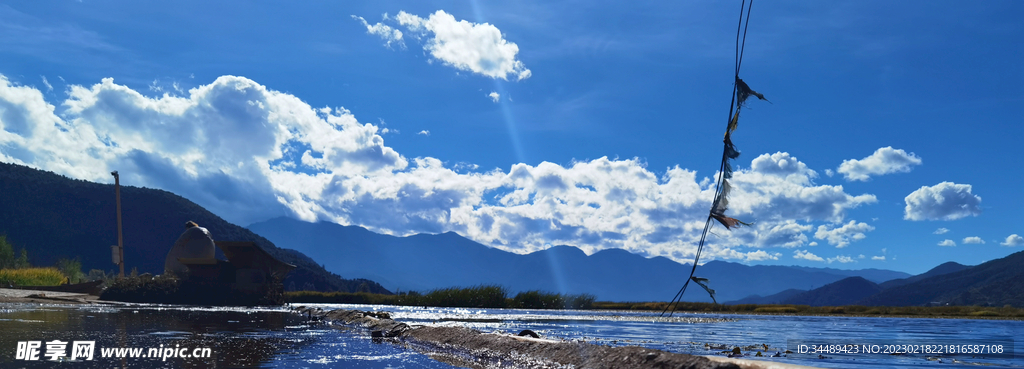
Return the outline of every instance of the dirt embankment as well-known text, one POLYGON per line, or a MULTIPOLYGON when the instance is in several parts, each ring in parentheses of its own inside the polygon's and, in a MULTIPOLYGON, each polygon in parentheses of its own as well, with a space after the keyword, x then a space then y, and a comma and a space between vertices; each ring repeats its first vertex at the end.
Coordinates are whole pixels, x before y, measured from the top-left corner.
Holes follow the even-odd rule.
POLYGON ((8 288, 0 288, 0 303, 29 303, 52 304, 90 304, 99 303, 98 296, 80 293, 75 293, 18 289, 8 288))
POLYGON ((474 368, 505 367, 526 368, 647 368, 738 369, 797 368, 797 366, 747 360, 721 359, 675 353, 633 346, 621 347, 612 347, 580 342, 575 342, 489 333, 463 327, 410 326, 392 319, 385 312, 366 312, 351 310, 324 311, 320 309, 299 307, 296 311, 313 319, 366 328, 375 340, 388 340, 407 345, 423 352, 437 360, 459 366, 474 368))

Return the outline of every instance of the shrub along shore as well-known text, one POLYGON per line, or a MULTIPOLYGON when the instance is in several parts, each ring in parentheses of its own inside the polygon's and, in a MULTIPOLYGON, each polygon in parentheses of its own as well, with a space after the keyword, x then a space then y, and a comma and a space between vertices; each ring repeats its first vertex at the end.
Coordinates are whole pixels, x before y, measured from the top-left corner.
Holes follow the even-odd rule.
MULTIPOLYGON (((568 295, 538 291, 521 292, 510 298, 506 288, 498 286, 477 286, 466 288, 451 288, 439 289, 424 293, 410 292, 391 295, 363 293, 301 291, 285 292, 285 301, 289 303, 332 303, 416 306, 488 308, 619 310, 665 311, 668 302, 610 302, 596 301, 595 296, 587 294, 568 295)), ((999 307, 969 306, 935 306, 931 307, 915 306, 899 307, 877 306, 830 306, 818 307, 803 305, 764 305, 750 304, 728 305, 694 302, 677 303, 675 311, 684 312, 797 315, 832 315, 898 317, 938 317, 1012 319, 1024 319, 1024 309, 1009 306, 999 307)))
POLYGON ((567 295, 537 291, 521 292, 511 298, 504 287, 488 285, 465 288, 451 288, 437 289, 426 293, 410 292, 391 295, 364 293, 301 291, 285 292, 285 301, 289 303, 335 303, 416 306, 490 308, 555 309, 592 309, 596 297, 589 294, 567 295))

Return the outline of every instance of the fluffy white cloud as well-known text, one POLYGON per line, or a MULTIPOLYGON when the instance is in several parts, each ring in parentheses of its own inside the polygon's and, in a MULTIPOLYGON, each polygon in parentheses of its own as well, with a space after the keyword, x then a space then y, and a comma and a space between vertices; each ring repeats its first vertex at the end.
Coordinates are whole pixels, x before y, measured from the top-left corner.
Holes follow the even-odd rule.
POLYGON ((500 94, 496 93, 498 92, 492 92, 487 95, 492 99, 492 101, 496 103, 498 102, 500 98, 500 94))
POLYGON ((891 147, 878 148, 872 155, 859 160, 856 159, 844 160, 836 172, 843 174, 847 180, 866 181, 873 175, 880 175, 899 172, 909 172, 912 166, 921 164, 922 160, 913 153, 907 153, 901 149, 894 149, 891 147))
POLYGON ((430 135, 430 131, 428 130, 421 130, 421 131, 417 133, 417 135, 421 135, 428 136, 430 135))
POLYGON ((962 240, 963 245, 964 244, 985 244, 985 241, 979 237, 973 236, 971 237, 967 237, 962 240))
POLYGON ((782 221, 787 219, 818 220, 837 222, 844 220, 846 210, 877 201, 874 195, 867 194, 855 196, 845 193, 842 186, 815 185, 812 180, 817 177, 817 173, 786 152, 778 152, 774 154, 763 154, 752 160, 750 169, 736 172, 731 180, 733 191, 730 197, 730 209, 737 215, 749 214, 753 216, 752 220, 763 221, 782 221))
POLYGON ((815 238, 825 240, 830 244, 834 245, 838 248, 843 248, 847 246, 852 242, 861 240, 866 238, 865 233, 874 230, 874 227, 862 222, 851 221, 839 227, 833 227, 830 225, 820 225, 815 233, 815 238))
POLYGON ((873 256, 872 255, 871 260, 884 261, 886 260, 886 256, 882 255, 880 256, 873 256))
POLYGON ((834 262, 847 263, 851 263, 856 262, 856 260, 849 256, 839 255, 833 258, 828 258, 826 259, 829 264, 833 263, 834 262))
POLYGON ((755 242, 758 246, 777 247, 798 247, 807 243, 808 239, 804 233, 812 229, 812 225, 802 224, 792 220, 788 220, 781 222, 768 222, 761 224, 755 224, 752 232, 755 242))
POLYGON ((932 233, 935 234, 940 235, 943 234, 948 233, 950 230, 946 228, 938 228, 937 230, 932 233))
MULTIPOLYGON (((379 36, 385 41, 386 46, 390 48, 392 44, 396 44, 404 48, 405 47, 403 39, 403 35, 401 31, 379 22, 375 24, 371 25, 363 18, 358 16, 352 15, 352 18, 357 20, 367 28, 367 33, 379 36)), ((387 18, 386 13, 384 18, 387 18)))
POLYGON ((824 259, 808 251, 804 250, 795 250, 793 258, 806 260, 813 261, 824 262, 824 259))
POLYGON ((904 219, 913 220, 951 220, 980 215, 981 211, 980 205, 981 197, 971 193, 973 186, 966 184, 957 184, 950 182, 943 182, 933 186, 924 186, 905 197, 906 204, 904 219))
POLYGON ((500 30, 489 23, 474 23, 463 20, 457 21, 454 16, 439 9, 427 18, 400 11, 395 18, 400 25, 406 27, 409 31, 427 36, 424 47, 434 58, 449 66, 493 78, 507 79, 511 76, 518 80, 529 78, 532 73, 522 62, 516 59, 519 49, 517 44, 505 40, 500 30))
POLYGON ((939 246, 950 247, 956 246, 956 242, 950 239, 946 239, 944 240, 939 242, 938 245, 939 246))
POLYGON ((1013 247, 1014 246, 1024 246, 1024 237, 1017 234, 1011 234, 1006 238, 1004 242, 1000 243, 1000 245, 1005 246, 1013 247))
MULTIPOLYGON (((230 221, 245 224, 283 215, 363 226, 378 232, 400 235, 454 231, 476 241, 513 252, 530 252, 555 244, 578 245, 587 253, 614 247, 685 261, 692 258, 715 191, 710 181, 698 180, 696 172, 673 166, 656 175, 639 159, 614 160, 604 157, 565 166, 546 162, 480 172, 475 165, 462 163, 449 167, 433 157, 407 158, 384 144, 383 130, 374 124, 360 123, 347 109, 314 108, 294 96, 272 90, 244 77, 225 76, 181 95, 150 97, 108 79, 91 86, 71 86, 60 115, 38 89, 13 84, 0 75, 0 160, 49 170, 75 178, 109 183, 109 171, 120 170, 122 184, 164 189, 182 195, 230 221)), ((703 259, 774 260, 782 255, 763 248, 804 245, 813 222, 842 222, 847 210, 876 200, 872 195, 849 196, 840 186, 814 185, 815 172, 785 152, 756 157, 749 168, 734 172, 731 215, 755 222, 756 226, 712 233, 703 259), (739 251, 750 246, 761 249, 739 251)))

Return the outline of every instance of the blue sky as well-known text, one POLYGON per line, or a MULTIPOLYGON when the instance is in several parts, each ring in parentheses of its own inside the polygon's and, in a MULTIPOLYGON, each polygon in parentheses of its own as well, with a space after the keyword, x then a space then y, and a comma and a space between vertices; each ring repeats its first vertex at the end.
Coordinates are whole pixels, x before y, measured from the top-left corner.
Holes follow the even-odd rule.
MULTIPOLYGON (((243 2, 7 1, 0 6, 0 159, 88 180, 111 183, 110 170, 120 170, 123 184, 165 189, 186 197, 241 226, 279 216, 352 224, 395 235, 452 231, 491 246, 521 254, 565 243, 591 253, 609 247, 691 261, 713 194, 730 99, 738 2, 633 3, 580 1, 476 2, 243 2)), ((702 260, 844 268, 881 268, 919 273, 948 260, 974 265, 1024 248, 1024 170, 1020 170, 1024 92, 1022 3, 1013 1, 799 2, 777 1, 754 4, 741 77, 773 103, 750 101, 732 138, 739 149, 729 215, 755 224, 736 230, 714 227, 702 260)))

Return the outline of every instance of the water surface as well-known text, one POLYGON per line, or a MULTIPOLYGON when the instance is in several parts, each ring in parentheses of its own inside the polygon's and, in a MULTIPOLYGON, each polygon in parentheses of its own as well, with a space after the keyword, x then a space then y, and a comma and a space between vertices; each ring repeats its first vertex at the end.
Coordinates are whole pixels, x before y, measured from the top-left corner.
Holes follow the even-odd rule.
MULTIPOLYGON (((373 343, 367 331, 311 322, 285 308, 213 308, 148 305, 127 307, 23 305, 0 306, 0 367, 54 367, 55 363, 41 356, 40 361, 14 360, 18 342, 96 340, 95 359, 71 364, 75 367, 170 367, 175 368, 240 367, 325 368, 449 368, 453 367, 405 345, 387 342, 373 343), (213 354, 210 358, 100 358, 100 348, 132 347, 153 348, 159 347, 210 348, 213 354)), ((745 358, 829 368, 889 368, 1024 367, 1024 358, 1005 355, 946 355, 826 354, 784 354, 786 349, 797 351, 795 344, 818 342, 860 342, 877 344, 926 342, 1001 343, 1010 345, 1024 335, 1024 322, 991 320, 776 316, 717 314, 677 314, 671 318, 659 317, 657 312, 434 308, 358 305, 306 304, 327 309, 337 308, 390 311, 395 319, 413 325, 464 326, 487 332, 515 333, 528 328, 547 338, 580 341, 612 346, 635 345, 673 352, 718 356, 739 346, 745 358), (755 357, 758 352, 766 356, 780 353, 781 357, 755 357)), ((1009 353, 1017 347, 1006 347, 1009 353)))

